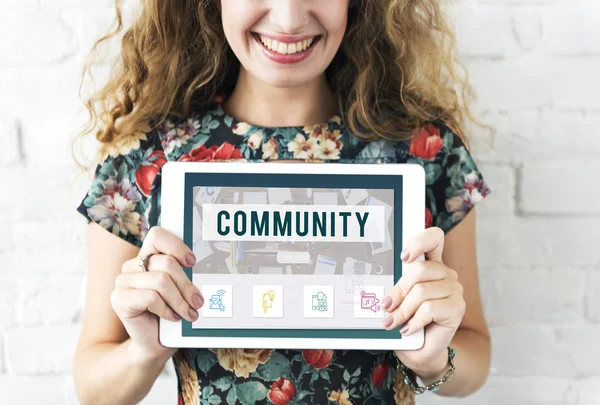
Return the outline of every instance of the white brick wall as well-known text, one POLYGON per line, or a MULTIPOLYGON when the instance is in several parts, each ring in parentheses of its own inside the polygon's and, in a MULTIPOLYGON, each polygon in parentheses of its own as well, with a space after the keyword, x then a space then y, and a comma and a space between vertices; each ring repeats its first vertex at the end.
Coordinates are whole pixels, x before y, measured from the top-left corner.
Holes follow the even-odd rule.
MULTIPOLYGON (((597 405, 600 394, 600 196, 598 189, 600 156, 600 0, 455 0, 456 5, 448 8, 457 26, 461 53, 480 98, 474 106, 478 117, 496 129, 493 137, 475 126, 471 134, 476 160, 494 192, 479 208, 478 229, 479 261, 484 308, 493 336, 492 375, 483 389, 465 400, 452 400, 429 395, 418 399, 421 404, 464 403, 468 404, 597 405)), ((82 307, 81 293, 87 260, 86 223, 74 211, 90 180, 83 177, 75 179, 67 147, 69 140, 85 119, 77 95, 81 65, 86 51, 111 20, 111 0, 0 0, 5 16, 0 29, 0 245, 0 402, 9 404, 77 405, 70 373, 73 346, 77 336, 82 307)), ((174 375, 161 375, 144 404, 171 404, 175 387, 174 375)))

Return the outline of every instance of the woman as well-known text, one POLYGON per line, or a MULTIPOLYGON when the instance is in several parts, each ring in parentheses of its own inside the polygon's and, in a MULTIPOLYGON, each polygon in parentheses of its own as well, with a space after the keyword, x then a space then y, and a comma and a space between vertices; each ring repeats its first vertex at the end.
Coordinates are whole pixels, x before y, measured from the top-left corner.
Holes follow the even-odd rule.
POLYGON ((479 296, 475 248, 475 205, 490 192, 468 151, 462 133, 465 115, 470 117, 468 107, 462 103, 470 88, 455 71, 453 38, 435 0, 214 0, 146 0, 140 13, 123 37, 120 69, 88 102, 101 153, 91 189, 77 210, 90 220, 90 263, 83 326, 74 362, 77 391, 82 404, 134 404, 145 396, 168 359, 175 354, 180 404, 227 403, 321 404, 414 403, 412 378, 441 395, 466 396, 482 386, 489 370, 490 342, 479 296), (391 329, 405 323, 404 335, 426 327, 426 342, 421 350, 392 352, 301 350, 168 349, 158 342, 158 318, 196 320, 205 299, 181 269, 197 262, 191 250, 179 239, 160 227, 161 166, 167 161, 240 160, 267 162, 271 161, 413 163, 424 165, 427 175, 426 231, 404 244, 405 275, 381 303, 389 314, 381 327, 391 329), (456 352, 454 376, 449 364, 456 352), (413 262, 422 253, 426 262, 413 262))

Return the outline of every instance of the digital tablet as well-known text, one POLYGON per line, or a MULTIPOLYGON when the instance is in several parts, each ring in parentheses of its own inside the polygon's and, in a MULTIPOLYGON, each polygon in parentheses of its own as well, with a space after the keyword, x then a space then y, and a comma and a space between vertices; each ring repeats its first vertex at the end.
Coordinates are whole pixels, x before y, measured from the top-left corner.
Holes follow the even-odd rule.
POLYGON ((424 330, 403 337, 398 328, 388 331, 383 328, 382 320, 386 315, 380 304, 384 296, 402 276, 402 262, 400 256, 404 239, 424 230, 425 216, 425 174, 421 165, 412 164, 280 163, 220 162, 168 162, 162 167, 161 226, 179 237, 194 251, 197 262, 192 268, 184 268, 187 275, 203 294, 205 301, 196 322, 160 320, 160 341, 166 347, 308 349, 348 349, 407 350, 420 348, 424 342, 424 330))

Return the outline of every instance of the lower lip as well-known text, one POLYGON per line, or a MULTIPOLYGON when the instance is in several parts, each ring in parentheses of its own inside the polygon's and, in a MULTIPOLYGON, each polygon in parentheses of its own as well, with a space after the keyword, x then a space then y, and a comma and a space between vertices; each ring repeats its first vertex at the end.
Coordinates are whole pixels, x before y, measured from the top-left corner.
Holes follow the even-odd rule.
POLYGON ((291 64, 300 62, 309 57, 317 43, 313 43, 311 47, 304 51, 286 55, 275 52, 269 49, 258 39, 253 35, 252 36, 253 38, 258 44, 261 48, 263 52, 268 58, 277 63, 284 64, 291 64))

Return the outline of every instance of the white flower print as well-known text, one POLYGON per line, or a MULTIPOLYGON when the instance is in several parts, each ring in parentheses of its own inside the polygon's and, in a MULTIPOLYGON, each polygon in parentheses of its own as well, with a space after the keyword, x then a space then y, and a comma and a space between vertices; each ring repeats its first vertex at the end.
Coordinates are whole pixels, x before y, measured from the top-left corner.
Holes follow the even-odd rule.
POLYGON ((277 150, 277 145, 276 141, 272 138, 267 141, 269 142, 263 143, 262 148, 262 159, 266 160, 269 159, 278 159, 279 156, 277 150))
POLYGON ((232 132, 238 135, 246 135, 249 129, 250 129, 250 125, 246 123, 242 122, 240 122, 235 124, 232 128, 232 132))
POLYGON ((129 153, 133 150, 136 150, 140 148, 140 141, 147 141, 147 136, 145 132, 139 131, 132 135, 123 137, 116 141, 114 146, 108 151, 108 154, 101 160, 103 161, 109 156, 115 158, 120 155, 125 155, 129 153))
POLYGON ((335 160, 340 158, 340 151, 337 146, 336 142, 330 139, 326 139, 325 141, 321 143, 321 151, 322 159, 326 159, 335 160))
POLYGON ((303 135, 297 134, 294 140, 288 143, 288 151, 293 153, 293 157, 297 159, 319 159, 321 156, 321 149, 317 138, 312 137, 307 140, 303 135))
POLYGON ((128 179, 124 179, 118 184, 114 178, 110 178, 103 183, 104 189, 103 195, 95 200, 95 204, 88 209, 88 213, 93 220, 98 222, 103 227, 112 231, 112 233, 117 235, 122 234, 126 235, 130 234, 142 238, 147 231, 147 225, 140 214, 136 210, 136 205, 141 199, 141 195, 137 189, 131 185, 128 179))
POLYGON ((248 145, 253 149, 257 149, 260 145, 263 137, 261 132, 255 132, 249 137, 248 141, 248 145))
POLYGON ((452 220, 455 222, 463 219, 473 206, 483 199, 485 197, 482 193, 487 193, 487 187, 481 182, 477 173, 473 172, 466 176, 464 188, 457 193, 459 194, 446 200, 446 207, 448 212, 452 214, 452 220))
POLYGON ((166 154, 172 153, 175 148, 179 148, 186 144, 191 137, 197 134, 201 125, 200 121, 190 118, 178 125, 169 120, 164 123, 163 127, 160 131, 164 136, 162 137, 161 142, 163 149, 166 154))

